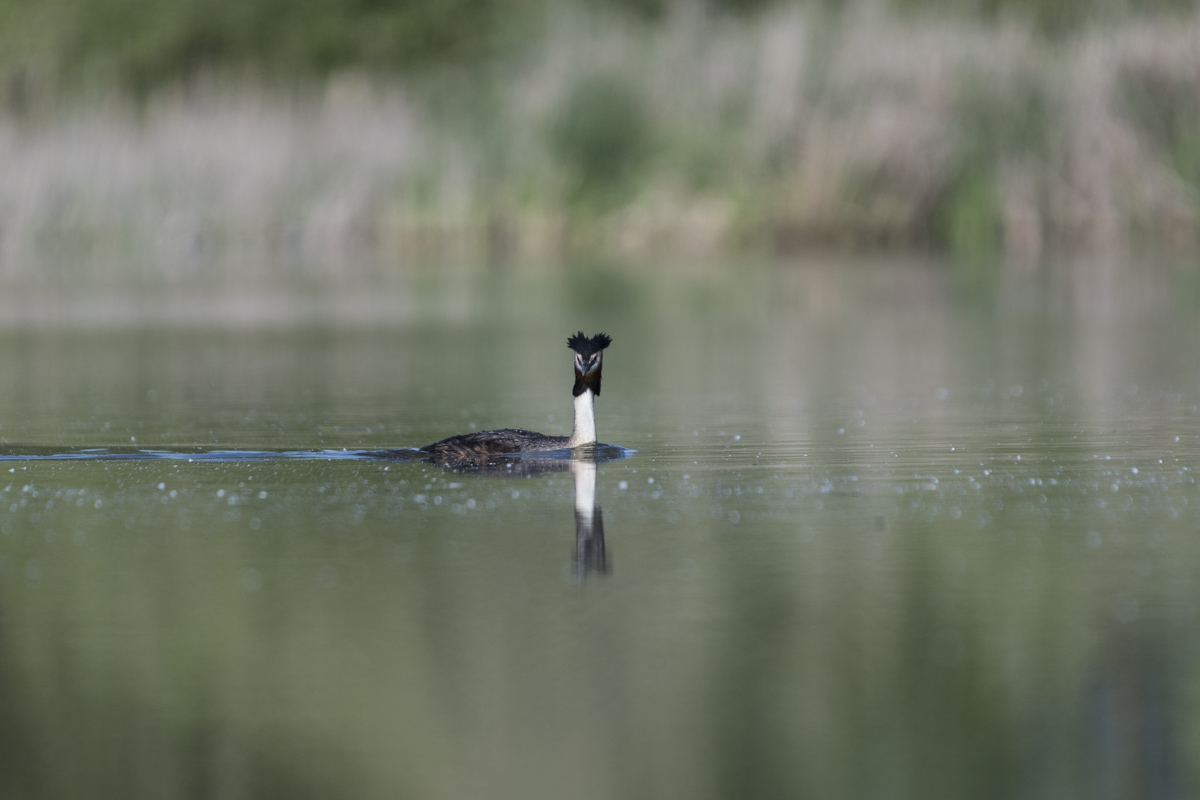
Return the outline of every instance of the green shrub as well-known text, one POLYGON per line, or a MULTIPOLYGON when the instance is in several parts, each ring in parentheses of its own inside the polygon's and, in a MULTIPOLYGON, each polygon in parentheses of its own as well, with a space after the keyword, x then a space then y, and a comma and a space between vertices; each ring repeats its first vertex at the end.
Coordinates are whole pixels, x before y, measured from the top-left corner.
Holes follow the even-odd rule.
POLYGON ((963 258, 976 259, 984 258, 994 253, 999 243, 1000 229, 1000 211, 997 191, 993 175, 988 172, 971 172, 962 176, 950 191, 946 210, 945 231, 946 243, 952 253, 963 258))
POLYGON ((593 76, 580 81, 572 90, 553 121, 549 134, 552 150, 571 178, 570 198, 573 203, 592 204, 607 209, 627 198, 635 187, 636 176, 646 164, 652 149, 652 127, 650 118, 641 100, 625 82, 610 76, 593 76))
POLYGON ((1165 154, 1166 159, 1181 177, 1194 187, 1200 187, 1200 89, 1194 76, 1170 74, 1160 70, 1127 67, 1122 72, 1118 84, 1125 113, 1144 135, 1165 154))
POLYGON ((1125 17, 1134 17, 1148 13, 1185 12, 1194 7, 1194 0, 891 0, 893 6, 901 10, 976 16, 991 20, 1018 20, 1029 24, 1036 30, 1050 37, 1062 37, 1075 33, 1088 24, 1099 21, 1112 21, 1125 17))
POLYGON ((47 42, 62 73, 68 77, 110 76, 126 86, 142 90, 205 68, 251 67, 266 75, 294 76, 297 72, 319 74, 347 66, 380 69, 408 69, 438 64, 475 62, 491 54, 513 26, 525 25, 540 0, 205 0, 45 0, 42 8, 10 1, 9 13, 2 16, 18 31, 23 28, 47 42))
MULTIPOLYGON (((672 4, 672 0, 606 0, 607 5, 640 18, 651 20, 659 20, 666 16, 672 4)), ((704 4, 708 10, 719 14, 738 15, 749 15, 766 9, 770 7, 784 4, 788 0, 708 0, 704 4)))
POLYGON ((943 198, 940 220, 943 243, 955 254, 977 258, 997 251, 1000 245, 1000 202, 996 178, 1000 165, 1008 159, 1033 158, 1041 160, 1049 146, 1053 124, 1050 99, 1044 83, 1028 75, 1019 75, 1006 80, 968 74, 962 85, 954 115, 957 126, 957 145, 949 183, 943 198))

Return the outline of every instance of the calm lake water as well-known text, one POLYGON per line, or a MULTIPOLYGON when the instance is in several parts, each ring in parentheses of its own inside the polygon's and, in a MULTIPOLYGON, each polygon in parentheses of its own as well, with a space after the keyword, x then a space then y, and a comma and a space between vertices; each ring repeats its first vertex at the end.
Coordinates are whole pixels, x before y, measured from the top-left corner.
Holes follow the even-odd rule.
POLYGON ((957 304, 935 270, 892 283, 777 268, 643 279, 628 271, 384 284, 404 313, 298 313, 294 322, 233 330, 159 322, 122 329, 8 327, 0 333, 0 779, 4 796, 470 798, 984 797, 1177 798, 1200 791, 1200 355, 1200 317, 1185 309, 1151 315, 1000 313, 957 304), (415 460, 355 457, 356 450, 418 446, 455 433, 507 425, 565 434, 571 427, 569 333, 611 333, 597 415, 600 440, 632 450, 584 460, 521 464, 497 474, 451 471, 415 460), (23 458, 79 453, 156 451, 171 458, 23 458))

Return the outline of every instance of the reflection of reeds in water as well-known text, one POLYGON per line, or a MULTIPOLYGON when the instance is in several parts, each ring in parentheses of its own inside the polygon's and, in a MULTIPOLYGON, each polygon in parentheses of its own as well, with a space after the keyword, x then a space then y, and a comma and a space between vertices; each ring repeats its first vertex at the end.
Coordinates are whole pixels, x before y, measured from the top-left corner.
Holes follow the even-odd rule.
POLYGON ((967 255, 998 249, 1031 259, 1052 245, 1115 252, 1141 240, 1188 248, 1200 241, 1197 81, 1200 15, 1094 29, 1054 43, 1012 27, 897 18, 881 12, 822 15, 789 8, 746 20, 719 20, 682 12, 654 29, 566 10, 549 21, 544 43, 523 66, 499 73, 483 87, 460 93, 420 80, 406 87, 342 77, 300 98, 220 82, 154 96, 137 112, 113 102, 0 120, 0 249, 6 274, 33 274, 35 257, 48 251, 144 255, 154 276, 184 277, 218 254, 237 253, 245 264, 319 264, 318 272, 344 269, 333 254, 383 252, 416 258, 554 254, 564 245, 637 253, 676 249, 699 254, 744 245, 942 244, 967 255))

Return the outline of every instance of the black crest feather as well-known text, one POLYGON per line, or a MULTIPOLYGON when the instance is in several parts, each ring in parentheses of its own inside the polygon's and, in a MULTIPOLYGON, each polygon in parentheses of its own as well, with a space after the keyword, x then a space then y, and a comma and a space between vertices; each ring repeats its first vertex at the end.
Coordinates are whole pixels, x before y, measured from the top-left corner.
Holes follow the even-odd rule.
POLYGON ((611 344, 611 337, 604 333, 599 333, 589 339, 581 330, 569 338, 567 343, 569 348, 586 357, 605 349, 611 344))

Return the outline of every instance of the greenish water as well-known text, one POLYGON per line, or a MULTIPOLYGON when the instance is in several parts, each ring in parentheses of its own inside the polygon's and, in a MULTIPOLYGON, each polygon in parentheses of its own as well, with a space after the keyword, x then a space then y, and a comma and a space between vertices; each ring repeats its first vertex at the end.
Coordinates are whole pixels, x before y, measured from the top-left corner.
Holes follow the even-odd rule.
POLYGON ((544 281, 499 278, 429 291, 426 314, 394 320, 304 322, 236 333, 163 326, 125 330, 7 329, 0 340, 0 779, 4 796, 221 797, 1172 797, 1195 795, 1200 744, 1200 488, 1200 319, 1188 313, 1112 318, 989 314, 957 308, 936 292, 898 300, 771 271, 657 282, 617 274, 544 281), (345 458, 339 451, 421 445, 457 432, 503 426, 569 432, 571 373, 565 336, 580 328, 612 334, 597 415, 600 440, 636 451, 595 465, 596 517, 585 557, 576 505, 587 471, 566 462, 522 475, 454 473, 418 461, 345 458), (13 457, 87 449, 334 451, 328 458, 31 460, 13 457))

